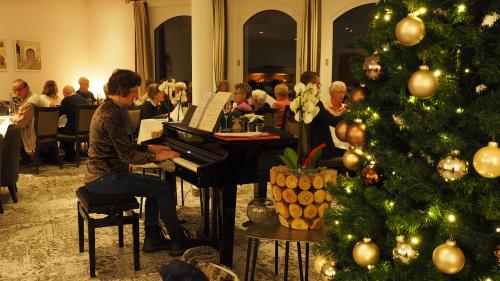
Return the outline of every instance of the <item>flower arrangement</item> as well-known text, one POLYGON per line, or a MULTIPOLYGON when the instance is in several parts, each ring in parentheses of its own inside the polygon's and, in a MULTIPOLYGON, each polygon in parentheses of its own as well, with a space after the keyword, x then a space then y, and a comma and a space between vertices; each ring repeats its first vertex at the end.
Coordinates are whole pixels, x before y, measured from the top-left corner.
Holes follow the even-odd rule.
POLYGON ((160 86, 159 84, 159 89, 160 91, 165 93, 169 95, 170 96, 172 91, 174 90, 175 86, 175 79, 171 79, 169 82, 168 80, 164 81, 160 86))
POLYGON ((244 114, 243 117, 249 124, 254 124, 263 123, 264 121, 264 117, 263 115, 259 115, 251 113, 249 114, 244 114))
POLYGON ((298 83, 294 86, 294 90, 297 96, 290 104, 291 111, 295 113, 295 120, 298 122, 302 122, 305 124, 311 123, 314 118, 320 111, 318 104, 320 100, 320 91, 315 84, 309 83, 308 82, 307 86, 302 83, 298 83))

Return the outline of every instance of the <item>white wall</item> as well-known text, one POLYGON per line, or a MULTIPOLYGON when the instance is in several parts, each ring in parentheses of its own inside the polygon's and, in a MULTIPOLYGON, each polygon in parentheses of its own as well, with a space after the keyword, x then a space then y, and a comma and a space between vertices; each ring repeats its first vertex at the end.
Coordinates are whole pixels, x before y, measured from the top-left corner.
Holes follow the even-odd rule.
POLYGON ((0 38, 6 39, 8 72, 0 72, 0 100, 8 100, 13 80, 19 78, 25 79, 30 85, 33 91, 40 93, 46 80, 56 80, 61 90, 64 85, 78 86, 77 80, 82 75, 88 76, 91 81, 91 90, 102 92, 103 81, 107 80, 113 69, 120 67, 134 69, 134 43, 133 14, 131 4, 127 5, 122 0, 0 0, 0 10, 3 14, 0 18, 0 38), (42 65, 42 71, 36 72, 23 72, 15 70, 14 42, 15 38, 37 40, 41 41, 42 65))

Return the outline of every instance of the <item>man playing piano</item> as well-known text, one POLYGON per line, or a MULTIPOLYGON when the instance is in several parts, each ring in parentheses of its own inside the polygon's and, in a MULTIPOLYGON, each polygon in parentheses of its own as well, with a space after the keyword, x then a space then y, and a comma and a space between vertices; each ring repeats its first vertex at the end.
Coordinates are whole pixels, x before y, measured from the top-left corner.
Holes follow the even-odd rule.
POLYGON ((129 164, 142 164, 154 162, 159 162, 178 157, 179 153, 171 150, 168 146, 156 145, 141 146, 130 142, 125 124, 126 118, 120 108, 131 104, 137 98, 138 88, 141 84, 141 79, 138 74, 129 70, 116 70, 109 79, 108 84, 109 95, 106 100, 98 107, 91 121, 88 152, 89 160, 85 180, 87 190, 92 193, 109 195, 120 194, 130 194, 136 196, 146 197, 145 210, 145 238, 142 251, 151 252, 162 250, 170 250, 171 256, 178 256, 194 242, 185 236, 185 231, 179 223, 177 218, 172 186, 165 182, 155 177, 129 173, 129 164), (170 241, 164 237, 158 224, 158 215, 163 222, 170 236, 170 241))

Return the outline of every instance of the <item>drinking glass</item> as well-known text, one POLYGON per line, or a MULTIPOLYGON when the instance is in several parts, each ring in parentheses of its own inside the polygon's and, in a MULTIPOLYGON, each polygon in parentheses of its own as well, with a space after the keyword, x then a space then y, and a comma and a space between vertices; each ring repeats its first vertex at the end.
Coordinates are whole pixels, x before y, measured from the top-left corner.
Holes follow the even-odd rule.
POLYGON ((224 116, 225 120, 225 131, 230 131, 230 129, 228 127, 228 118, 230 111, 231 113, 232 107, 232 103, 228 102, 229 103, 226 103, 223 109, 224 116))

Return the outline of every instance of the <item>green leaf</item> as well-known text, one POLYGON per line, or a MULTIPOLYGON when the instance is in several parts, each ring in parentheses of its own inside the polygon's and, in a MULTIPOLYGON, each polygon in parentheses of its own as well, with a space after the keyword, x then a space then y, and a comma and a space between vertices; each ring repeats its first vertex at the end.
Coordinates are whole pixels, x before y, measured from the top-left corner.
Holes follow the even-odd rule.
POLYGON ((316 152, 313 156, 311 161, 311 165, 310 168, 312 169, 316 169, 318 167, 319 161, 321 157, 322 153, 322 150, 320 150, 316 152))
POLYGON ((293 168, 291 169, 297 169, 298 165, 298 158, 297 154, 293 149, 289 148, 285 148, 284 152, 284 156, 291 164, 293 168))
POLYGON ((289 169, 294 169, 293 165, 287 158, 282 155, 279 155, 279 157, 283 162, 289 169))

